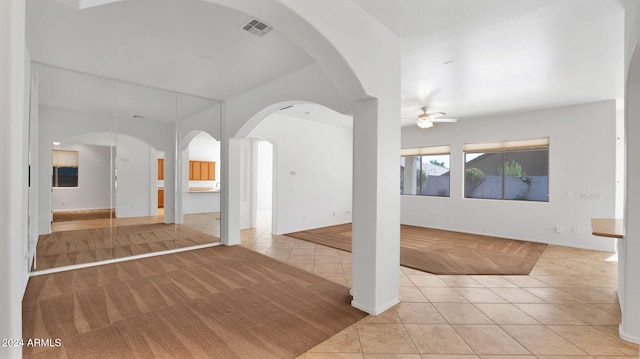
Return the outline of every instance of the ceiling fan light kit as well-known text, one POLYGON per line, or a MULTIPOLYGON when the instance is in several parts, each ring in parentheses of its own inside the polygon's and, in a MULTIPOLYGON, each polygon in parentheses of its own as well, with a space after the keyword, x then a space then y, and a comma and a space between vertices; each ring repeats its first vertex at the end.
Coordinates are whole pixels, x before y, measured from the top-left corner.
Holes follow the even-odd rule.
POLYGON ((421 118, 419 117, 416 121, 418 127, 425 129, 432 127, 433 127, 433 122, 431 121, 427 118, 421 118))
POLYGON ((420 109, 424 112, 418 116, 416 120, 417 126, 423 129, 427 129, 434 126, 433 125, 434 122, 455 122, 458 120, 452 119, 443 119, 437 120, 446 114, 442 112, 427 113, 427 108, 428 107, 424 106, 420 109))

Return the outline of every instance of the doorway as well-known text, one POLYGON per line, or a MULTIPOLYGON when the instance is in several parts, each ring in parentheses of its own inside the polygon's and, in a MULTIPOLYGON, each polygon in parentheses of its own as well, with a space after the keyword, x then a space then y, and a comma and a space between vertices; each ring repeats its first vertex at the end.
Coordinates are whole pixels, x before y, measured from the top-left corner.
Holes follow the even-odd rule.
POLYGON ((255 217, 255 227, 258 231, 262 231, 270 233, 274 233, 274 212, 273 193, 275 189, 273 185, 274 147, 271 142, 264 140, 259 140, 255 142, 256 159, 256 181, 254 182, 256 186, 256 197, 254 219, 255 217))

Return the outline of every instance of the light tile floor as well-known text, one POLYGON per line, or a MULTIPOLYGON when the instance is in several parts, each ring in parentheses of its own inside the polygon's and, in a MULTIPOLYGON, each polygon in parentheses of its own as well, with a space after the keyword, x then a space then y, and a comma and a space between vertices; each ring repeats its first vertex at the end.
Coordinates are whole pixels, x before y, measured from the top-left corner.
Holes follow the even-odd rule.
MULTIPOLYGON (((585 358, 640 359, 637 345, 618 339, 619 307, 616 293, 617 281, 617 261, 608 253, 554 246, 548 246, 529 276, 469 276, 435 275, 403 267, 400 271, 400 289, 401 303, 378 316, 370 316, 347 328, 299 357, 305 359, 341 358, 346 359, 373 359, 378 358, 401 359, 509 359, 532 358, 560 359, 564 358, 581 359, 585 358)), ((316 274, 346 286, 351 285, 351 253, 283 236, 271 235, 268 227, 242 231, 241 238, 243 246, 316 274)))

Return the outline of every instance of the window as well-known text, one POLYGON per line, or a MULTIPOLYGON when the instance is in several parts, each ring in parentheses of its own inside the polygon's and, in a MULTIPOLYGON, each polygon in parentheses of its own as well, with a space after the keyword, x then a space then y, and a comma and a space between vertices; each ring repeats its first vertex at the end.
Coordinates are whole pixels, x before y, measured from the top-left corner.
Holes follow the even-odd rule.
POLYGON ((78 187, 78 151, 57 150, 53 150, 53 160, 52 183, 52 187, 78 187))
POLYGON ((438 146, 436 147, 412 148, 401 150, 400 167, 400 194, 405 195, 435 196, 444 197, 450 197, 450 174, 449 170, 450 156, 450 146, 438 146))
POLYGON ((527 140, 469 144, 464 144, 465 170, 464 198, 473 198, 548 202, 548 196, 549 180, 548 176, 549 160, 549 138, 527 140))

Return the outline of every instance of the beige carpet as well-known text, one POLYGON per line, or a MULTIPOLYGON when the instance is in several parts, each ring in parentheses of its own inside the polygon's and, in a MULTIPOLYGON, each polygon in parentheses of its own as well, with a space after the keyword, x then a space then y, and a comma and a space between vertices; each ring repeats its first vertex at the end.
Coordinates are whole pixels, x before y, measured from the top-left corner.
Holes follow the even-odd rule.
POLYGON ((294 358, 367 315, 350 306, 349 289, 299 269, 244 248, 220 246, 34 277, 30 278, 23 303, 23 337, 61 339, 60 347, 25 347, 23 353, 26 358, 294 358))
MULTIPOLYGON (((401 225, 401 234, 400 263, 404 266, 436 274, 499 275, 524 275, 530 272, 547 245, 539 243, 433 229, 406 225, 401 225)), ((286 234, 288 236, 351 252, 351 223, 286 234)))

